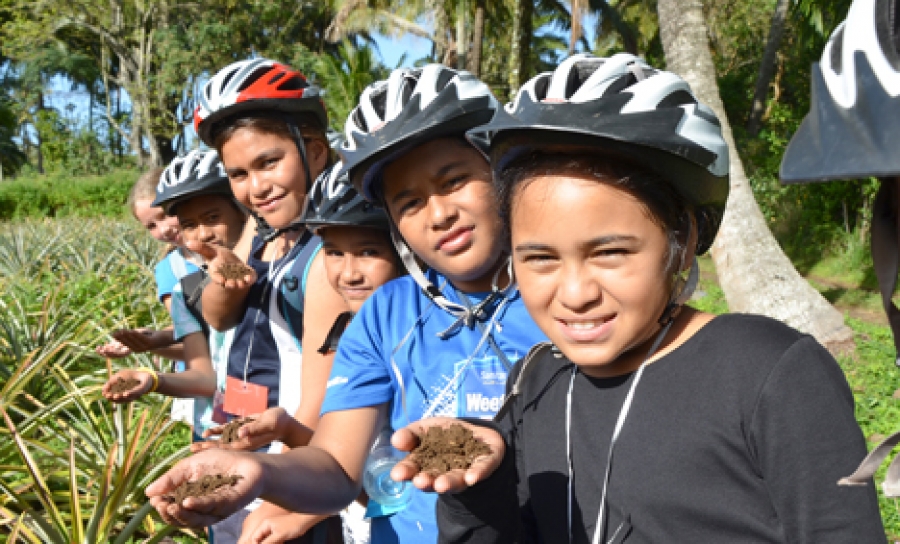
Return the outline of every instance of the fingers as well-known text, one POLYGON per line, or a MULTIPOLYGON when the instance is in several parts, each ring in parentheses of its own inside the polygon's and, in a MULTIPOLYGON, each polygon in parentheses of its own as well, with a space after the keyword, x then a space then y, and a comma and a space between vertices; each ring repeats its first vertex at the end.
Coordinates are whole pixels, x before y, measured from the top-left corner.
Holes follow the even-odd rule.
POLYGON ((218 256, 217 248, 207 243, 196 241, 189 241, 185 244, 187 248, 203 257, 205 261, 210 261, 214 259, 218 256))
POLYGON ((135 330, 120 330, 112 332, 112 336, 122 344, 128 348, 134 353, 143 353, 153 348, 152 336, 144 332, 135 330))

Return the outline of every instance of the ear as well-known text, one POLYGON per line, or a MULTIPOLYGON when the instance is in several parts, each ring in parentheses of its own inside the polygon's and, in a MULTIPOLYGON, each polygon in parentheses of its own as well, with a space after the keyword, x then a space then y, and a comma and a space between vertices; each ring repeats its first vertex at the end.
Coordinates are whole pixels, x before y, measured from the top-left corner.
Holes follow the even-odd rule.
POLYGON ((327 165, 329 160, 330 149, 326 143, 319 139, 315 138, 307 141, 306 145, 307 155, 311 172, 323 172, 327 165))

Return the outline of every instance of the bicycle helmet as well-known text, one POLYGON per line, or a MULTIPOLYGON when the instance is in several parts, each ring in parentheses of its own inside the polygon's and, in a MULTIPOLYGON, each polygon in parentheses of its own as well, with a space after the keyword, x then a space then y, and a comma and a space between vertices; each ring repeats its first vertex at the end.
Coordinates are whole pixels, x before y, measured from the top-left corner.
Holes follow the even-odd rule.
POLYGON ((515 158, 528 151, 553 146, 582 147, 638 164, 667 180, 694 206, 702 238, 698 242, 697 254, 702 254, 710 247, 721 220, 729 190, 729 154, 718 119, 710 108, 698 102, 687 83, 674 73, 655 69, 633 55, 622 53, 603 59, 589 54, 579 54, 568 58, 553 71, 536 76, 522 87, 512 102, 489 123, 471 131, 469 135, 491 134, 491 162, 495 172, 501 170, 515 158))
POLYGON ((285 114, 285 120, 290 121, 291 114, 312 113, 323 131, 328 127, 327 115, 319 87, 309 83, 303 74, 283 64, 268 59, 258 58, 233 63, 220 70, 204 87, 198 98, 198 105, 194 114, 194 125, 198 135, 205 144, 212 147, 215 133, 225 120, 241 113, 270 112, 285 114))
POLYGON ((301 221, 312 231, 329 226, 346 226, 369 227, 389 232, 389 221, 384 210, 365 200, 350 184, 346 172, 342 172, 342 165, 338 163, 322 173, 314 184, 309 196, 309 203, 301 221))
MULTIPOLYGON (((353 185, 366 198, 372 201, 378 200, 381 171, 387 162, 411 148, 432 139, 455 135, 464 135, 467 130, 489 121, 500 106, 487 85, 468 72, 454 69, 438 64, 430 64, 420 68, 403 68, 392 71, 388 79, 371 84, 363 91, 358 105, 349 115, 345 125, 345 140, 339 150, 353 185)), ((486 140, 477 139, 472 142, 484 151, 486 140)))
POLYGON ((202 195, 223 195, 234 199, 229 180, 225 172, 224 167, 215 151, 205 151, 193 150, 185 156, 175 158, 164 171, 156 188, 156 197, 151 206, 161 206, 167 215, 174 215, 176 205, 185 200, 202 195))
POLYGON ((900 175, 900 153, 896 152, 900 135, 900 17, 897 0, 856 0, 851 5, 846 20, 839 25, 828 40, 819 63, 812 66, 811 109, 787 147, 781 166, 780 177, 784 183, 808 182, 900 175))

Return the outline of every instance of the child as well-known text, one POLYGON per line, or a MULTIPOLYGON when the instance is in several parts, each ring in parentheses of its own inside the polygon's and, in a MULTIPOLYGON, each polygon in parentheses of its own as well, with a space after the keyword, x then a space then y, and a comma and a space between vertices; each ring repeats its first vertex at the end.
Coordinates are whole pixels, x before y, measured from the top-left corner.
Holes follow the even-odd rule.
MULTIPOLYGON (((151 392, 178 397, 193 397, 195 401, 193 409, 193 422, 195 437, 214 424, 212 401, 219 389, 217 366, 224 365, 224 361, 211 357, 211 352, 220 356, 227 351, 224 345, 229 334, 211 330, 208 340, 201 324, 188 309, 181 281, 172 291, 171 303, 175 340, 183 343, 187 370, 177 373, 157 373, 151 369, 127 369, 117 372, 103 387, 103 395, 112 402, 129 402, 151 392), (127 391, 111 392, 117 381, 133 379, 139 383, 127 391)), ((186 241, 198 241, 218 247, 234 248, 241 236, 247 216, 233 198, 228 179, 215 152, 192 151, 185 157, 175 159, 161 176, 153 206, 164 210, 167 215, 177 217, 186 241)))
MULTIPOLYGON (((212 451, 181 463, 146 490, 166 521, 193 524, 221 517, 259 495, 293 511, 326 513, 340 510, 358 496, 368 452, 385 426, 396 429, 433 414, 492 418, 501 398, 508 368, 534 344, 546 338, 528 317, 508 269, 509 259, 488 164, 479 148, 463 139, 466 131, 490 120, 500 108, 487 86, 468 73, 437 65, 414 69, 399 69, 367 89, 346 123, 347 140, 341 151, 352 182, 362 195, 386 208, 403 262, 411 274, 384 285, 365 302, 341 338, 320 423, 309 446, 268 458, 246 453, 212 451), (181 505, 162 505, 160 496, 188 477, 196 478, 209 463, 251 475, 234 487, 207 500, 188 499, 181 505), (429 268, 424 273, 415 259, 420 258, 429 268)), ((435 542, 434 495, 415 492, 409 503, 395 511, 383 507, 371 521, 372 544, 395 542, 435 542)))
MULTIPOLYGON (((184 248, 179 223, 175 216, 166 216, 162 208, 152 205, 155 195, 155 188, 164 169, 153 168, 140 176, 129 193, 127 204, 133 215, 144 227, 153 238, 169 246, 166 256, 155 267, 158 298, 169 311, 171 292, 178 280, 185 275, 198 270, 197 258, 184 248)), ((114 340, 95 349, 102 356, 112 358, 126 357, 134 353, 149 352, 171 359, 178 360, 182 358, 181 347, 173 344, 172 328, 160 330, 141 329, 116 331, 112 333, 114 340)))
MULTIPOLYGON (((311 190, 309 204, 303 218, 304 224, 322 238, 325 266, 330 284, 344 298, 350 309, 336 320, 325 342, 319 349, 320 353, 336 351, 339 340, 354 313, 358 312, 364 301, 382 285, 402 274, 403 268, 389 237, 389 222, 383 210, 368 203, 352 188, 346 175, 341 175, 342 164, 338 163, 327 170, 320 176, 311 190)), ((305 445, 311 432, 281 408, 272 408, 239 430, 239 440, 223 448, 251 451, 274 440, 281 441, 291 448, 305 445)), ((266 538, 266 542, 282 542, 303 535, 307 516, 287 512, 271 505, 264 505, 252 513, 244 523, 243 535, 257 539, 266 538)), ((355 501, 342 514, 345 544, 365 544, 369 538, 369 524, 364 518, 365 509, 355 501)), ((210 434, 221 434, 221 428, 211 429, 210 434)))
MULTIPOLYGON (((552 342, 536 347, 510 376, 510 396, 497 421, 507 442, 486 426, 471 426, 494 450, 470 469, 433 477, 406 461, 393 475, 445 493, 437 505, 442 542, 614 542, 793 542, 816 543, 879 542, 885 539, 873 490, 837 487, 836 482, 866 453, 865 442, 853 415, 853 398, 838 364, 815 340, 769 318, 747 315, 713 316, 684 306, 697 282, 696 255, 707 251, 716 233, 728 191, 728 149, 713 111, 696 101, 687 84, 675 74, 657 70, 632 55, 622 54, 606 59, 579 54, 525 84, 509 110, 512 116, 482 128, 493 132, 491 157, 510 228, 516 274, 528 311, 552 342)), ((414 424, 394 437, 396 446, 409 450, 425 428, 447 422, 436 420, 414 424)))
MULTIPOLYGON (((333 355, 317 353, 336 318, 348 308, 341 297, 328 285, 319 239, 299 223, 313 179, 330 163, 330 150, 326 136, 327 118, 318 88, 309 84, 301 73, 268 59, 253 59, 232 64, 219 71, 203 88, 195 116, 195 129, 206 144, 218 150, 236 198, 268 228, 252 236, 246 255, 193 242, 190 246, 210 260, 209 268, 212 281, 203 291, 202 313, 213 330, 235 329, 228 358, 224 408, 231 418, 256 414, 278 405, 310 429, 316 428, 333 355), (243 279, 226 279, 218 270, 225 263, 238 264, 245 260, 250 269, 243 279)), ((247 510, 216 526, 216 532, 236 539, 247 510)), ((273 453, 281 451, 282 444, 275 442, 268 450, 273 453)), ((326 530, 322 524, 316 534, 326 530)))

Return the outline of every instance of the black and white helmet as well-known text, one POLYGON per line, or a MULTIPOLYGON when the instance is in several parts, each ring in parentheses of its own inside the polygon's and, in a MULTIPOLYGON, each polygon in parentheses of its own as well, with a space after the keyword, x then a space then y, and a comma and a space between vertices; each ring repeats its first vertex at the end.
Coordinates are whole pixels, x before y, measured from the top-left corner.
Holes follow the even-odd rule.
MULTIPOLYGON (((372 84, 363 91, 358 105, 349 115, 345 125, 345 141, 339 150, 353 186, 369 200, 377 201, 379 192, 378 185, 384 163, 405 150, 435 138, 464 134, 470 129, 490 121, 500 105, 487 85, 468 72, 454 69, 438 64, 432 64, 419 68, 403 68, 394 70, 387 79, 372 84)), ((487 144, 482 140, 474 140, 474 145, 487 144)))
POLYGON ((195 150, 182 157, 177 157, 166 168, 160 178, 156 191, 156 197, 151 206, 162 206, 167 215, 174 215, 176 203, 201 195, 221 195, 233 198, 229 180, 225 172, 224 167, 215 151, 203 151, 195 150))
POLYGON ((846 20, 838 26, 828 41, 819 63, 812 67, 812 98, 810 111, 791 141, 783 158, 780 175, 783 182, 792 183, 900 175, 900 153, 896 152, 900 135, 900 29, 897 24, 900 11, 897 0, 855 0, 850 7, 846 20))
POLYGON ((676 74, 653 68, 637 57, 624 53, 605 58, 580 54, 569 57, 554 71, 538 75, 523 86, 511 104, 490 123, 474 130, 492 133, 490 157, 494 171, 500 170, 512 160, 526 151, 551 146, 589 147, 643 166, 670 182, 695 209, 698 219, 706 223, 700 231, 706 234, 698 242, 698 254, 706 251, 711 244, 721 220, 729 190, 729 152, 718 119, 710 108, 698 102, 687 83, 676 74))
POLYGON ((309 196, 309 202, 302 219, 303 223, 312 231, 329 226, 347 226, 375 228, 386 232, 390 230, 389 220, 384 210, 365 200, 350 184, 347 174, 343 170, 340 162, 323 172, 315 182, 309 196))

